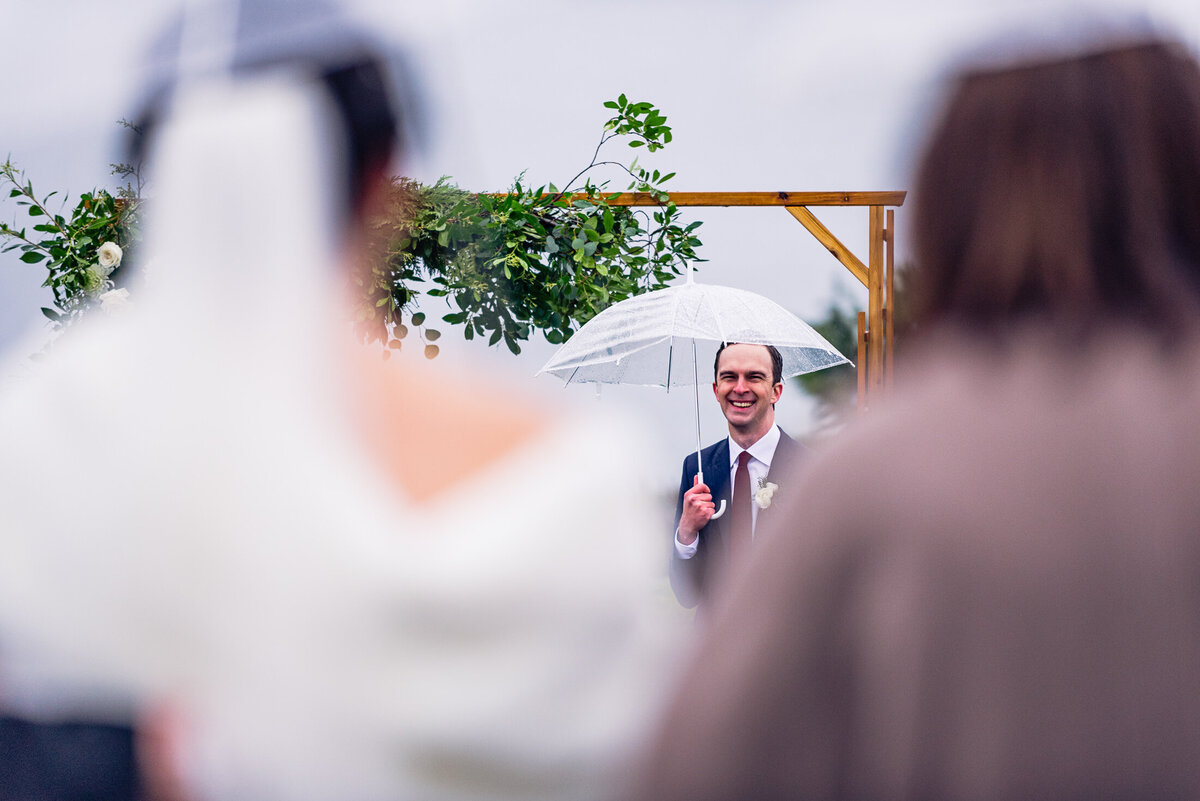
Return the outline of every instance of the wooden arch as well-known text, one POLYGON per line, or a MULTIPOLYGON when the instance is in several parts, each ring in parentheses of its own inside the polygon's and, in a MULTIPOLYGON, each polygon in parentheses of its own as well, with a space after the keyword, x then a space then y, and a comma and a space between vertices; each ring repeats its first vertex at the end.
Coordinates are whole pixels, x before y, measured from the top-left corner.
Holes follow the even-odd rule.
MULTIPOLYGON (((781 192, 671 192, 668 197, 677 207, 694 206, 725 207, 782 206, 799 222, 868 289, 868 310, 858 313, 858 350, 857 354, 858 410, 863 412, 890 391, 893 383, 894 316, 892 307, 895 233, 894 208, 903 205, 906 191, 854 192, 781 192), (809 208, 818 206, 867 206, 869 235, 868 255, 865 263, 839 241, 809 208)), ((617 206, 658 206, 665 205, 650 193, 622 193, 607 202, 617 206)))

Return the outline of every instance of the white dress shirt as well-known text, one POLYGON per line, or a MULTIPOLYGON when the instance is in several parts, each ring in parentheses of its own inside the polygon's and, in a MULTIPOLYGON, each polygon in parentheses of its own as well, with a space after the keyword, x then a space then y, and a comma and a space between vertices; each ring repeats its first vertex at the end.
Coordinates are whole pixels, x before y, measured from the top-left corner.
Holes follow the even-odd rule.
MULTIPOLYGON (((767 433, 748 448, 742 449, 730 436, 729 441, 730 464, 729 469, 730 500, 732 501, 735 474, 740 455, 744 449, 750 453, 751 458, 747 465, 752 491, 765 481, 769 471, 772 459, 780 439, 781 431, 777 425, 771 427, 767 433)), ((683 559, 690 559, 697 551, 699 543, 699 536, 691 543, 686 545, 680 542, 678 528, 676 529, 675 546, 678 556, 683 559)), ((751 503, 752 519, 752 537, 759 510, 757 504, 751 503)))

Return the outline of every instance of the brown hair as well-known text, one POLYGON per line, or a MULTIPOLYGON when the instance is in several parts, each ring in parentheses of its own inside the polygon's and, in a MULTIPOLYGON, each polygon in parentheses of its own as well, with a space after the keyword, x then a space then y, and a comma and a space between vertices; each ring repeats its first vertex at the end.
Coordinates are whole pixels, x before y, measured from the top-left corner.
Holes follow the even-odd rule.
MULTIPOLYGON (((774 345, 762 345, 767 349, 772 362, 772 384, 778 384, 782 382, 782 368, 783 362, 781 353, 774 345)), ((716 381, 718 373, 721 354, 728 345, 744 343, 722 342, 718 348, 714 360, 714 381, 716 381)))
POLYGON ((1118 46, 1084 55, 961 74, 927 147, 915 184, 914 240, 916 255, 914 314, 919 322, 960 324, 996 336, 1023 319, 1051 323, 1084 334, 1107 322, 1132 323, 1165 334, 1200 321, 1200 69, 1179 45, 1159 41, 1118 46))

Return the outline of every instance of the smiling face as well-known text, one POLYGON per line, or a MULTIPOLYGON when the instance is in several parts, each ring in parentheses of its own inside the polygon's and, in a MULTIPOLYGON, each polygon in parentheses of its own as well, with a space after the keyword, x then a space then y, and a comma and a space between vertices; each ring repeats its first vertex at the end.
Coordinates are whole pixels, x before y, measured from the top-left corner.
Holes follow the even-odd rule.
POLYGON ((783 383, 773 383, 773 367, 771 357, 766 347, 761 345, 737 344, 727 346, 721 351, 716 370, 716 379, 713 385, 714 394, 728 423, 731 436, 741 447, 747 447, 762 437, 774 424, 774 404, 782 395, 783 383))

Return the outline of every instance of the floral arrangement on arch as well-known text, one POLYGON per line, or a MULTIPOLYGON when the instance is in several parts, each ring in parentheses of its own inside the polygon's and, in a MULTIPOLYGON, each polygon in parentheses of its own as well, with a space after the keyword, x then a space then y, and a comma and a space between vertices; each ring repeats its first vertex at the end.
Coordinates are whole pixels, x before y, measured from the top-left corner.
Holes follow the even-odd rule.
MULTIPOLYGON (((492 346, 502 342, 515 354, 535 331, 556 345, 609 304, 661 287, 696 260, 698 220, 684 226, 664 186, 675 174, 600 157, 603 147, 614 138, 652 154, 673 140, 666 118, 652 103, 631 101, 623 94, 603 105, 611 111, 589 163, 560 189, 553 184, 530 189, 519 176, 506 194, 473 193, 457 188, 444 177, 431 186, 400 178, 393 179, 387 210, 371 224, 371 262, 348 277, 358 301, 352 323, 363 341, 380 343, 385 358, 400 348, 412 328, 423 342, 425 357, 437 356, 440 331, 429 325, 427 314, 414 308, 421 297, 442 298, 449 308, 441 322, 460 327, 465 338, 486 337, 492 346), (590 171, 603 166, 613 167, 628 180, 627 189, 653 196, 661 205, 647 209, 616 206, 608 182, 592 183, 590 171)), ((101 189, 83 194, 71 214, 53 213, 48 203, 56 192, 39 199, 24 174, 9 161, 0 166, 0 183, 33 220, 31 230, 0 223, 0 240, 8 240, 2 251, 20 250, 23 263, 44 264, 54 302, 41 310, 56 328, 67 328, 97 308, 110 312, 131 301, 120 271, 138 245, 141 178, 135 165, 113 164, 113 172, 128 181, 115 195, 101 189)), ((119 124, 138 130, 124 119, 119 124)))
MULTIPOLYGON (((30 264, 43 264, 47 273, 43 284, 53 292, 53 306, 41 310, 58 330, 80 321, 95 307, 111 314, 129 302, 128 290, 117 285, 128 248, 136 245, 136 219, 140 203, 137 189, 129 184, 115 196, 103 189, 83 194, 70 214, 56 213, 49 206, 55 192, 38 199, 31 184, 10 161, 0 166, 0 184, 10 187, 9 197, 25 208, 33 223, 31 228, 16 228, 0 221, 0 237, 9 241, 0 252, 21 251, 20 261, 30 264)), ((114 171, 128 178, 137 174, 123 165, 114 165, 114 171)))

